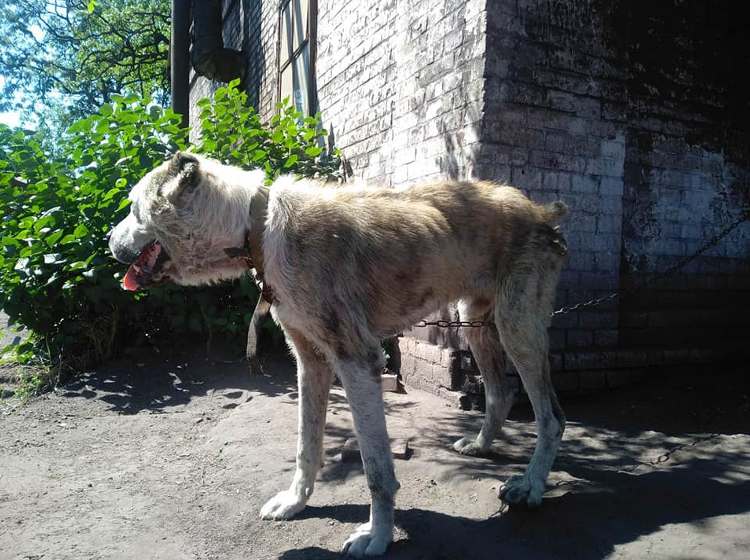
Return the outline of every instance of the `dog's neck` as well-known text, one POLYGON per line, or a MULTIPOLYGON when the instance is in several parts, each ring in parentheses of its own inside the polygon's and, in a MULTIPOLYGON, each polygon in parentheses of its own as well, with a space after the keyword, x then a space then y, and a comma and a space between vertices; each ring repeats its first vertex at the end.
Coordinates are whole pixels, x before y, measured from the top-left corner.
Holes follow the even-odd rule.
POLYGON ((264 272, 263 236, 265 229, 265 224, 267 215, 269 192, 269 188, 261 185, 251 200, 249 212, 250 220, 250 227, 246 234, 244 247, 225 249, 227 255, 234 258, 242 258, 250 269, 255 269, 255 280, 261 290, 261 296, 271 304, 275 299, 272 288, 265 282, 264 272))

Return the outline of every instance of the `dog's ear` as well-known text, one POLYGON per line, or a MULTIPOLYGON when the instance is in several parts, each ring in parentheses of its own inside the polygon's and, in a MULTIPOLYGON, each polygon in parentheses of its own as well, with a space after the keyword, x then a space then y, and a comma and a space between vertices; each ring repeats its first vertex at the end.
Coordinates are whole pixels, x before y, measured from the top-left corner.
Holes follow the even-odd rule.
POLYGON ((183 195, 193 191, 200 182, 199 177, 199 172, 200 164, 198 159, 191 154, 184 152, 177 152, 171 159, 168 166, 168 176, 173 179, 169 182, 173 185, 168 191, 163 193, 173 204, 177 204, 180 199, 183 195))

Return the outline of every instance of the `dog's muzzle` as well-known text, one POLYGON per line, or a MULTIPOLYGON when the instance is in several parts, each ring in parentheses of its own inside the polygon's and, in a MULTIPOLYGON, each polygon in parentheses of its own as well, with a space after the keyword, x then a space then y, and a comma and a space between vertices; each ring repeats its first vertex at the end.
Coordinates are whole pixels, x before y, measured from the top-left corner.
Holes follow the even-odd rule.
POLYGON ((139 255, 140 254, 118 243, 111 237, 109 241, 109 249, 114 258, 121 263, 129 265, 135 262, 139 255))

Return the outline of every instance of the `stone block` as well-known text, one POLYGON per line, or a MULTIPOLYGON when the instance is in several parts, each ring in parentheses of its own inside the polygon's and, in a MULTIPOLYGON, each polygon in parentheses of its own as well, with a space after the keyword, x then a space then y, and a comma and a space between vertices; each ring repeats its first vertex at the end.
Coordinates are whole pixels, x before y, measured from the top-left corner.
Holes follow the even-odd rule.
POLYGON ((381 388, 383 392, 398 392, 398 377, 396 374, 384 373, 381 377, 381 388))
POLYGON ((602 177, 599 188, 599 192, 604 195, 622 196, 623 191, 623 180, 618 177, 602 177))
POLYGON ((599 178, 591 175, 573 175, 571 179, 571 191, 587 194, 592 194, 598 191, 599 185, 599 178))

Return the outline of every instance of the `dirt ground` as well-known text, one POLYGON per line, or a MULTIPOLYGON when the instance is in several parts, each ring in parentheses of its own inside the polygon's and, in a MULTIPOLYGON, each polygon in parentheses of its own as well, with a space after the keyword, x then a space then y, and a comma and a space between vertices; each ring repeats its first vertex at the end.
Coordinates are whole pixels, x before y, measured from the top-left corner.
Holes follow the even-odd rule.
MULTIPOLYGON (((98 370, 23 407, 9 398, 0 402, 0 558, 46 560, 121 559, 305 560, 339 558, 338 549, 350 532, 368 516, 368 492, 360 465, 338 459, 344 441, 353 434, 343 391, 335 389, 330 406, 326 442, 327 460, 308 508, 293 522, 267 522, 257 518, 262 503, 290 483, 294 465, 297 399, 292 363, 285 357, 268 358, 264 376, 250 376, 242 363, 141 355, 98 370)), ((565 401, 569 425, 542 509, 532 512, 504 510, 496 496, 498 486, 527 463, 534 440, 529 408, 523 403, 514 409, 503 440, 496 443, 491 458, 462 457, 448 449, 455 438, 478 429, 481 416, 451 408, 442 400, 415 390, 387 396, 390 436, 409 438, 413 456, 395 464, 402 488, 397 497, 397 534, 388 559, 569 558, 579 560, 607 558, 747 559, 750 549, 750 381, 744 373, 713 372, 677 377, 654 372, 649 381, 630 388, 565 401)))

